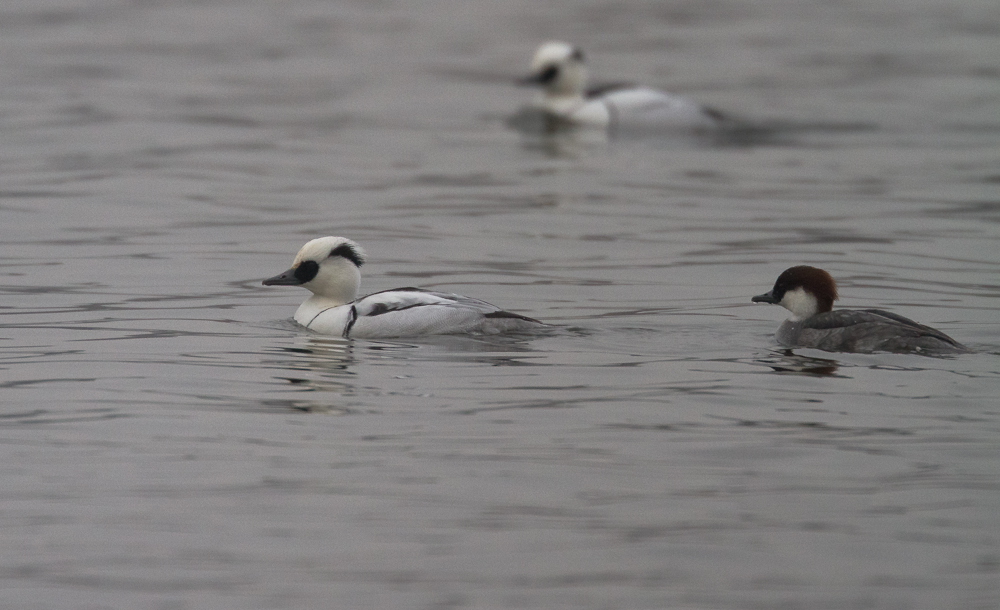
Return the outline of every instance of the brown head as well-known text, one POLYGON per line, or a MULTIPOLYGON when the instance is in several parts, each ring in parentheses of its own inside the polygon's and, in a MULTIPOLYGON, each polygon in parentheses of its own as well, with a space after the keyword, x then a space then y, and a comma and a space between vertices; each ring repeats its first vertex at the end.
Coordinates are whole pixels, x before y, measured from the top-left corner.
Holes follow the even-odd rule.
POLYGON ((825 270, 803 265, 789 268, 779 275, 772 290, 767 293, 753 297, 751 302, 761 302, 781 305, 790 311, 798 318, 805 318, 815 314, 831 311, 834 301, 838 299, 836 284, 833 278, 825 270))

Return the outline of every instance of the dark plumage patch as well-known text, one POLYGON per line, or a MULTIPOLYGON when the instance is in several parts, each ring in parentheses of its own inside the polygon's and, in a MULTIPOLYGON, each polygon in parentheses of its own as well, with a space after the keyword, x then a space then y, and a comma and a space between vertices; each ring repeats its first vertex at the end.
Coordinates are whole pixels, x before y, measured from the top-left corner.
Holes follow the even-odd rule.
POLYGON ((360 267, 364 264, 364 256, 352 246, 346 243, 342 243, 331 251, 329 257, 333 257, 340 256, 352 262, 355 266, 360 267))
POLYGON ((429 305, 428 303, 416 303, 407 305, 397 306, 394 307, 384 303, 376 303, 366 315, 368 317, 373 317, 392 312, 397 312, 429 305))
POLYGON ((517 319, 534 323, 542 324, 542 322, 532 318, 511 312, 501 310, 484 314, 484 318, 498 318, 517 319))
POLYGON ((319 264, 314 261, 308 260, 300 263, 294 272, 295 278, 304 284, 315 278, 319 270, 319 264))
POLYGON ((537 75, 537 82, 543 84, 548 84, 554 81, 559 76, 560 68, 556 65, 549 65, 537 75))
POLYGON ((637 85, 633 83, 625 82, 613 82, 596 85, 586 90, 585 95, 586 99, 591 99, 617 91, 633 88, 637 85))
MULTIPOLYGON (((406 305, 394 305, 382 302, 377 302, 363 315, 366 317, 373 317, 396 311, 401 311, 415 307, 426 306, 426 303, 414 303, 406 305)), ((384 293, 395 292, 428 292, 420 288, 410 287, 403 287, 376 292, 366 296, 365 299, 384 293)))
POLYGON ((384 314, 392 310, 387 304, 383 303, 376 303, 367 314, 368 316, 372 317, 384 314))
POLYGON ((376 295, 392 292, 427 292, 426 290, 418 288, 412 287, 402 287, 400 288, 396 288, 379 291, 370 294, 365 297, 366 298, 372 297, 376 295))
POLYGON ((358 315, 356 307, 352 305, 350 311, 350 317, 347 324, 344 329, 342 336, 349 339, 349 334, 354 325, 357 321, 358 315))

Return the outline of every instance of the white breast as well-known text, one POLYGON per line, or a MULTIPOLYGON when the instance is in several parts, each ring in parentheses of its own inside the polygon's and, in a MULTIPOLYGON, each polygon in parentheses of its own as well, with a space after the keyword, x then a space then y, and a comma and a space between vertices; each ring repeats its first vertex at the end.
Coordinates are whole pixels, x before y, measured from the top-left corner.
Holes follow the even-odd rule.
POLYGON ((295 321, 308 328, 322 334, 342 336, 349 322, 353 316, 351 304, 335 306, 324 305, 308 298, 298 309, 294 317, 295 321))

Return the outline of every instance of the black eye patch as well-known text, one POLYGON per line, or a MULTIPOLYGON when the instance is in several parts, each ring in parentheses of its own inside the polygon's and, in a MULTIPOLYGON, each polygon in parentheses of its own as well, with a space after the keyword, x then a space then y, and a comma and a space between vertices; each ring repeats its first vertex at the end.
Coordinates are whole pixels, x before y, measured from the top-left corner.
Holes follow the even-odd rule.
POLYGON ((319 270, 319 265, 316 261, 307 260, 300 263, 294 272, 295 278, 304 284, 315 278, 319 270))
POLYGON ((550 65, 543 71, 538 75, 538 81, 541 83, 546 84, 550 83, 555 80, 558 76, 560 70, 558 66, 554 65, 550 65))

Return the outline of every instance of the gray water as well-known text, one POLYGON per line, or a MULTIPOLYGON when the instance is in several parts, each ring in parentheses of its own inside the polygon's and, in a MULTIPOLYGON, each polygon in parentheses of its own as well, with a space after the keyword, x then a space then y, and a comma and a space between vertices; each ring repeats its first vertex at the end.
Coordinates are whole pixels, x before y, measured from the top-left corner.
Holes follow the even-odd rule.
POLYGON ((1000 606, 1000 85, 1000 6, 994 0, 489 2, 149 1, 20 0, 0 7, 0 217, 3 223, 0 353, 0 607, 23 609, 534 608, 681 609, 993 609, 1000 606), (549 336, 511 338, 444 337, 409 341, 346 341, 301 331, 290 320, 305 291, 260 286, 260 280, 285 269, 302 242, 326 234, 350 236, 368 249, 364 291, 414 285, 468 294, 561 327, 549 336), (656 137, 629 139, 524 133, 506 122, 533 94, 512 86, 538 43, 558 36, 585 47, 597 80, 635 80, 682 94, 774 130, 752 142, 656 137), (824 266, 840 280, 843 305, 886 308, 943 330, 976 350, 954 358, 782 351, 772 337, 786 311, 749 302, 790 265, 824 266))

